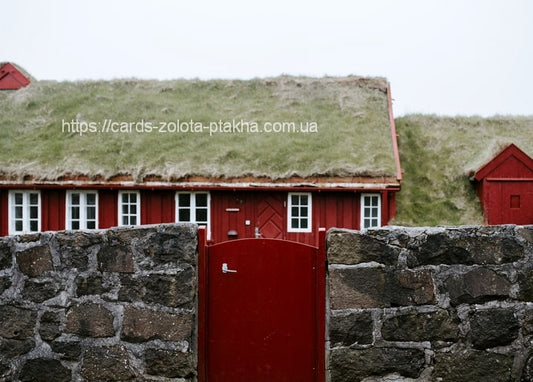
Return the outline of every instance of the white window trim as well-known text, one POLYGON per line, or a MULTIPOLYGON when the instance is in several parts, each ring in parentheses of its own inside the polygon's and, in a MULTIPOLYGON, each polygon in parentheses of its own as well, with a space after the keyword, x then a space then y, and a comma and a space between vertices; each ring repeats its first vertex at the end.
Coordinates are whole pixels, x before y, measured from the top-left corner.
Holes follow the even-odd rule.
POLYGON ((39 190, 10 190, 8 196, 8 235, 14 235, 41 232, 41 194, 39 190), (36 193, 38 196, 38 205, 37 203, 38 211, 38 224, 37 231, 31 231, 30 228, 29 194, 32 193, 36 193), (15 228, 15 214, 14 210, 15 206, 15 193, 22 193, 23 197, 23 215, 22 217, 23 227, 22 231, 17 231, 15 228))
POLYGON ((207 224, 206 222, 207 239, 211 239, 211 199, 210 192, 206 191, 178 191, 175 195, 175 222, 180 223, 191 223, 198 224, 196 220, 196 194, 207 194, 207 224), (187 194, 191 195, 190 216, 190 222, 185 222, 179 221, 179 198, 178 200, 180 194, 187 194))
MULTIPOLYGON (((382 210, 381 206, 382 202, 381 194, 379 193, 363 193, 361 194, 360 209, 360 229, 362 230, 364 229, 377 228, 381 227, 381 218, 382 210), (378 225, 376 226, 369 227, 365 228, 364 223, 366 218, 365 218, 364 214, 365 210, 365 206, 364 201, 365 201, 365 197, 375 197, 377 196, 378 198, 378 205, 377 207, 378 211, 378 215, 377 219, 378 221, 378 225)), ((371 208, 373 207, 368 207, 371 208)))
MULTIPOLYGON (((312 232, 312 202, 312 193, 300 192, 288 192, 287 211, 287 232, 294 232, 307 233, 312 232), (308 224, 307 228, 291 228, 292 210, 292 195, 297 195, 299 196, 304 195, 308 197, 308 218, 307 216, 308 224)), ((297 217, 300 219, 302 217, 297 217)))
POLYGON ((71 195, 75 193, 80 193, 80 227, 74 230, 94 230, 98 229, 99 225, 99 196, 98 191, 94 190, 67 190, 66 197, 66 230, 73 230, 72 226, 71 208, 71 195), (93 193, 96 195, 95 200, 95 228, 87 229, 87 219, 86 212, 87 208, 86 197, 88 193, 93 193))
MULTIPOLYGON (((124 216, 123 211, 122 196, 125 194, 136 194, 136 203, 135 203, 137 211, 135 215, 137 223, 135 226, 141 225, 141 204, 140 200, 141 196, 139 191, 133 191, 121 190, 118 194, 118 226, 133 226, 129 224, 123 224, 123 218, 124 216)), ((128 213, 127 216, 129 217, 134 215, 128 213)), ((130 205, 132 204, 127 204, 130 205)))

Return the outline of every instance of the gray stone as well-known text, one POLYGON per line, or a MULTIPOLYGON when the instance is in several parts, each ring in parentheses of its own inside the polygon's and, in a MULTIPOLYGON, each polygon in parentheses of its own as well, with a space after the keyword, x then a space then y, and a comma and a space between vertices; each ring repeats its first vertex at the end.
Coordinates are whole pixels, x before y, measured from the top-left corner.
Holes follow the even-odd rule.
POLYGON ((425 355, 423 350, 417 349, 405 349, 390 347, 375 347, 367 349, 336 348, 331 350, 330 360, 331 382, 346 382, 359 381, 367 377, 376 376, 381 376, 393 373, 397 373, 401 376, 415 378, 419 376, 425 364, 425 355))
POLYGON ((445 231, 433 232, 428 233, 426 240, 413 247, 414 261, 409 262, 409 266, 449 264, 481 265, 490 264, 500 264, 514 262, 524 257, 524 246, 516 239, 514 229, 510 227, 492 227, 462 227, 458 229, 449 229, 445 231))
POLYGON ((430 272, 426 270, 403 270, 397 271, 380 267, 345 267, 341 268, 330 268, 329 273, 330 302, 332 309, 363 308, 374 308, 396 306, 429 304, 435 301, 433 281, 430 272))
POLYGON ((135 343, 158 339, 165 341, 191 341, 193 332, 193 316, 189 314, 175 314, 144 309, 125 307, 124 312, 123 326, 121 338, 126 341, 135 343))
POLYGON ((181 224, 179 225, 164 225, 159 228, 157 232, 152 233, 140 240, 137 246, 151 261, 155 266, 160 265, 166 265, 170 263, 183 263, 196 264, 197 236, 197 226, 181 224))
POLYGON ((134 257, 130 245, 119 240, 113 236, 111 238, 103 243, 97 255, 98 263, 98 267, 100 271, 105 272, 132 273, 134 272, 134 257))
POLYGON ((331 344, 331 347, 340 346, 349 346, 353 344, 371 344, 373 341, 373 331, 374 327, 371 312, 367 311, 362 312, 350 312, 346 314, 335 313, 330 316, 329 327, 329 336, 331 344))
POLYGON ((455 312, 450 312, 446 310, 438 310, 433 312, 418 312, 414 311, 406 314, 399 314, 384 320, 381 331, 384 339, 391 341, 454 341, 458 339, 459 335, 459 326, 460 321, 455 312))
POLYGON ((519 331, 519 323, 512 310, 501 308, 494 308, 496 309, 480 310, 475 312, 470 319, 470 338, 474 347, 478 349, 482 349, 511 344, 518 337, 519 331))
POLYGON ((0 355, 7 358, 12 358, 20 356, 29 352, 35 347, 35 342, 32 338, 28 338, 24 340, 6 339, 0 339, 0 355))
POLYGON ((374 230, 366 232, 342 230, 333 230, 328 233, 327 242, 327 258, 330 263, 339 264, 354 264, 370 262, 375 262, 388 265, 392 265, 396 264, 400 250, 399 248, 388 245, 386 241, 389 231, 374 230))
POLYGON ((12 284, 11 279, 11 277, 7 276, 0 276, 0 295, 6 290, 10 288, 12 284))
POLYGON ((114 318, 112 312, 100 304, 92 303, 82 303, 74 306, 68 310, 66 317, 66 332, 85 337, 95 337, 97 338, 114 336, 115 332, 114 331, 113 322, 114 318))
POLYGON ((91 275, 86 277, 81 277, 81 276, 76 279, 76 293, 79 297, 87 295, 100 295, 108 292, 112 289, 109 287, 104 287, 102 275, 91 275))
POLYGON ((89 254, 92 247, 99 245, 102 241, 102 234, 95 232, 75 231, 73 232, 58 232, 56 235, 56 241, 58 244, 58 251, 60 258, 60 264, 59 269, 62 270, 77 269, 81 272, 88 270, 89 258, 89 254))
POLYGON ((0 326, 0 337, 11 339, 25 339, 29 337, 33 337, 33 333, 37 318, 37 312, 32 310, 5 305, 0 307, 0 322, 2 323, 0 326))
POLYGON ((172 378, 193 378, 196 374, 196 365, 190 353, 186 353, 174 350, 152 349, 147 349, 145 353, 146 372, 151 375, 172 378))
POLYGON ((183 307, 192 308, 195 294, 195 284, 194 280, 196 276, 194 270, 190 267, 174 275, 165 275, 155 274, 138 277, 126 275, 121 277, 121 282, 122 286, 119 292, 119 300, 131 302, 138 301, 143 301, 150 304, 160 304, 171 307, 183 307))
POLYGON ((57 382, 66 382, 71 381, 71 370, 63 366, 59 360, 38 358, 38 359, 28 359, 22 368, 19 378, 21 382, 48 382, 52 381, 57 382))
POLYGON ((91 347, 84 353, 81 369, 81 376, 90 381, 122 381, 133 380, 136 375, 136 371, 131 360, 131 356, 125 347, 121 346, 112 346, 108 347, 91 347))
POLYGON ((42 314, 40 322, 39 333, 43 341, 51 341, 60 336, 61 332, 60 327, 63 315, 63 312, 57 312, 47 311, 42 314))
POLYGON ((80 342, 66 342, 57 340, 50 343, 51 348, 54 353, 59 354, 62 359, 69 361, 75 361, 79 360, 82 350, 80 342))
POLYGON ((24 288, 22 292, 23 299, 29 300, 33 302, 43 302, 54 297, 58 294, 58 287, 56 283, 48 281, 42 281, 26 280, 24 284, 24 288))
POLYGON ((522 376, 521 381, 524 382, 529 382, 533 381, 533 355, 530 355, 525 364, 522 372, 522 376))
POLYGON ((53 270, 52 256, 48 245, 41 245, 28 248, 22 251, 16 252, 16 260, 19 267, 20 271, 30 277, 35 277, 43 275, 45 272, 53 270))
POLYGON ((464 273, 453 274, 444 281, 444 289, 441 289, 441 293, 449 292, 450 302, 453 306, 465 303, 481 303, 492 300, 504 299, 509 296, 511 285, 505 276, 500 275, 492 270, 483 267, 479 267, 464 273))
POLYGON ((478 381, 507 382, 512 380, 511 376, 513 363, 513 357, 505 355, 470 349, 465 347, 457 346, 450 351, 442 352, 437 352, 434 357, 435 361, 433 376, 434 380, 451 381, 455 381, 459 382, 466 381, 478 381))
POLYGON ((2 269, 11 268, 12 264, 12 255, 10 247, 8 242, 4 239, 0 239, 0 269, 2 269))

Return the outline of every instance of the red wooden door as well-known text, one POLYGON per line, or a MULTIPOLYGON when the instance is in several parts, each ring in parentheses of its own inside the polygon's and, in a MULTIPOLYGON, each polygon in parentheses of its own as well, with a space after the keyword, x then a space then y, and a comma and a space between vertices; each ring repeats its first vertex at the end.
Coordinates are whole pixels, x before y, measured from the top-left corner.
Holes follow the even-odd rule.
POLYGON ((495 182, 491 184, 498 194, 498 202, 496 218, 489 222, 491 224, 511 224, 524 225, 533 224, 533 182, 527 182, 495 182))
POLYGON ((260 237, 266 238, 285 239, 286 214, 285 211, 286 193, 260 193, 256 195, 255 202, 255 227, 260 237))
POLYGON ((273 239, 243 239, 209 246, 200 265, 204 270, 204 280, 200 279, 199 372, 200 381, 210 382, 270 381, 324 381, 324 355, 325 257, 318 248, 302 244, 273 239))

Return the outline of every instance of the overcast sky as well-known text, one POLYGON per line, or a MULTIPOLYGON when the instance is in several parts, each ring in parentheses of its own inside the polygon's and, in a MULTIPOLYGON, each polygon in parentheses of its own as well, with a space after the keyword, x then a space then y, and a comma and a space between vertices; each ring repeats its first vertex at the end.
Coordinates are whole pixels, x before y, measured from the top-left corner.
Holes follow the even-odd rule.
POLYGON ((3 2, 0 8, 0 61, 11 61, 17 63, 38 79, 57 80, 100 79, 133 77, 147 79, 198 78, 249 78, 281 75, 334 76, 356 75, 385 77, 391 82, 395 115, 417 112, 456 115, 533 114, 533 0, 357 0, 299 1, 283 0, 255 1, 245 0, 203 1, 123 0, 59 1, 20 0, 3 2))

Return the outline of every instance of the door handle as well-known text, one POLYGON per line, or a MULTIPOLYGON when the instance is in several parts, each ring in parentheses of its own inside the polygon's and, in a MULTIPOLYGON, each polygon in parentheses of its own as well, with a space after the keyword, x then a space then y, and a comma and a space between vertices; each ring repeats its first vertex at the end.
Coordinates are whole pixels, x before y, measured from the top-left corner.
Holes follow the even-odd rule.
POLYGON ((223 263, 222 266, 222 273, 237 273, 237 270, 228 269, 228 265, 227 263, 223 263))

